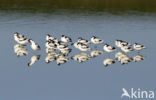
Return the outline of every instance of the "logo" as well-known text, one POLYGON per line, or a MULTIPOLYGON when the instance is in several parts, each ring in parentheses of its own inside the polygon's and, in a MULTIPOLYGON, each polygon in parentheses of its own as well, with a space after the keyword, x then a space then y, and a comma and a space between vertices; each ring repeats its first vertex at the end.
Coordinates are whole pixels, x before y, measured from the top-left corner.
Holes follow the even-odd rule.
POLYGON ((129 91, 124 88, 123 87, 122 92, 123 92, 121 96, 121 98, 125 98, 126 97, 132 99, 154 99, 155 95, 154 97, 154 91, 149 91, 141 90, 139 87, 136 91, 134 88, 131 88, 129 91))

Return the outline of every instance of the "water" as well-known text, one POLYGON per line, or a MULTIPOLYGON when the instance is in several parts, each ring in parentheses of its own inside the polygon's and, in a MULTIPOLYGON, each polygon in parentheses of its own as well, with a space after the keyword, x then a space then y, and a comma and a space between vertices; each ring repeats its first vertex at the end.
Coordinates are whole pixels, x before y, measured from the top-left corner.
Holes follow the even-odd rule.
MULTIPOLYGON (((143 14, 127 14, 129 13, 113 15, 109 13, 103 12, 78 13, 74 12, 69 12, 65 10, 61 10, 51 13, 38 13, 20 12, 0 11, 0 32, 1 58, 0 77, 1 81, 0 86, 0 99, 4 100, 8 100, 12 99, 17 100, 41 100, 45 99, 62 100, 101 100, 108 99, 110 100, 121 99, 122 88, 130 89, 131 88, 140 88, 144 90, 154 90, 156 82, 154 78, 155 74, 155 67, 156 49, 155 45, 156 39, 155 40, 156 34, 156 20, 155 15, 143 14), (83 63, 79 63, 70 59, 66 64, 59 66, 54 62, 47 64, 44 61, 46 56, 45 49, 45 38, 46 34, 50 34, 58 38, 63 34, 70 36, 75 42, 78 37, 85 37, 83 38, 88 39, 93 35, 97 36, 104 40, 104 42, 109 44, 115 46, 114 41, 117 39, 121 39, 133 43, 137 42, 144 45, 148 48, 139 53, 146 57, 145 60, 138 62, 132 62, 126 65, 122 65, 118 62, 108 67, 104 67, 103 60, 109 57, 113 58, 115 53, 108 54, 104 52, 101 56, 89 60, 83 63), (31 38, 38 43, 41 47, 41 51, 32 51, 28 44, 27 46, 29 53, 29 55, 25 57, 17 57, 14 52, 13 47, 16 43, 13 38, 13 33, 16 32, 22 33, 26 36, 31 38), (27 64, 30 60, 30 57, 35 54, 41 54, 41 59, 37 62, 31 67, 28 67, 27 64)), ((81 52, 73 48, 73 50, 69 57, 81 52)), ((138 53, 133 51, 132 53, 127 54, 132 57, 138 53)), ((98 45, 97 49, 102 50, 102 45, 98 45)))

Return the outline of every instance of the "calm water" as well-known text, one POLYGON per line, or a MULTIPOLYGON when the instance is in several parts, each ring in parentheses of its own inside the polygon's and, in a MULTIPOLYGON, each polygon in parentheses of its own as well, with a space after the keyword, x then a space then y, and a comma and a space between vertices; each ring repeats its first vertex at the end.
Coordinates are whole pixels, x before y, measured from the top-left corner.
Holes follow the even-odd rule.
MULTIPOLYGON (((0 84, 0 99, 3 100, 44 100, 42 99, 51 100, 106 100, 110 100, 121 99, 122 88, 130 89, 131 88, 140 88, 143 90, 155 90, 156 86, 155 87, 156 82, 154 77, 156 68, 155 66, 156 52, 156 48, 154 43, 156 43, 156 19, 155 15, 143 14, 129 14, 113 15, 109 13, 100 12, 98 13, 93 12, 85 13, 77 13, 73 11, 60 10, 52 13, 34 13, 3 11, 0 12, 0 42, 1 48, 0 53, 1 57, 0 76, 1 81, 0 84), (118 39, 122 39, 129 42, 133 43, 138 42, 145 45, 147 49, 140 52, 142 55, 146 56, 145 60, 136 63, 132 62, 126 65, 122 65, 118 62, 108 67, 104 67, 103 60, 109 57, 114 58, 114 53, 109 54, 104 52, 101 56, 89 60, 83 63, 79 63, 75 61, 71 60, 65 64, 58 66, 55 61, 47 65, 44 61, 46 56, 45 49, 45 38, 46 34, 50 34, 58 38, 63 34, 72 37, 74 42, 79 37, 85 37, 83 38, 88 39, 93 35, 97 36, 103 39, 105 43, 110 44, 114 46, 114 40, 118 39), (17 58, 14 52, 13 47, 16 43, 13 38, 13 32, 19 32, 31 38, 38 43, 41 47, 41 51, 33 52, 28 45, 29 56, 17 58), (41 59, 37 62, 31 67, 28 67, 27 64, 30 60, 30 57, 34 54, 41 54, 41 59)), ((81 52, 73 48, 73 50, 69 57, 81 52)), ((138 53, 133 51, 132 53, 127 54, 132 57, 138 53)), ((99 45, 96 49, 102 50, 103 45, 99 45)))

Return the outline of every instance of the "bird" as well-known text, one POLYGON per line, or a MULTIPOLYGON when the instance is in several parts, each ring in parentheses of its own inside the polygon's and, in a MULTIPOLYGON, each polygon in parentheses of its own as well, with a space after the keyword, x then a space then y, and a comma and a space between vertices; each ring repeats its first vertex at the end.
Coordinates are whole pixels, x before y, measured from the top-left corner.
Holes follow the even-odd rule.
POLYGON ((93 36, 91 38, 91 42, 94 44, 99 44, 103 43, 103 40, 97 37, 93 36))
POLYGON ((47 33, 46 38, 47 41, 52 40, 56 43, 58 42, 58 39, 48 34, 47 33))
POLYGON ((47 34, 46 37, 47 42, 49 40, 53 40, 55 38, 51 36, 52 35, 47 34))
POLYGON ((113 52, 117 49, 116 48, 110 45, 106 44, 103 46, 104 51, 109 52, 113 52))
POLYGON ((103 63, 106 68, 107 66, 115 63, 115 60, 114 60, 110 58, 106 58, 108 59, 104 59, 103 63))
POLYGON ((117 52, 115 55, 115 57, 117 60, 118 61, 122 64, 126 64, 132 61, 133 59, 127 55, 123 52, 117 52))
POLYGON ((123 52, 127 53, 133 51, 133 49, 129 46, 123 46, 120 48, 123 52))
POLYGON ((120 48, 122 45, 120 44, 124 41, 120 40, 116 40, 115 43, 116 46, 120 48))
POLYGON ((63 35, 61 37, 61 41, 65 43, 70 42, 72 42, 72 39, 70 37, 63 35))
POLYGON ((62 50, 67 49, 68 49, 68 45, 67 45, 63 42, 59 41, 57 45, 57 49, 60 50, 64 49, 62 50))
POLYGON ((131 44, 125 41, 122 41, 121 44, 121 46, 131 46, 131 44))
POLYGON ((31 46, 32 50, 37 51, 35 50, 40 50, 41 49, 40 46, 31 39, 29 39, 29 43, 31 43, 31 46))
POLYGON ((120 60, 126 57, 128 57, 125 53, 120 51, 119 53, 118 51, 115 55, 115 57, 118 61, 122 61, 120 60))
POLYGON ((119 61, 123 66, 123 64, 127 64, 133 60, 132 58, 127 55, 123 52, 117 52, 115 55, 116 60, 119 61))
POLYGON ((96 57, 102 54, 103 52, 99 50, 94 50, 90 52, 91 57, 96 57))
POLYGON ((145 59, 145 56, 141 55, 137 55, 133 57, 133 61, 136 62, 140 61, 145 59))
POLYGON ((87 45, 82 43, 78 43, 78 49, 81 51, 89 51, 90 49, 91 48, 87 45))
POLYGON ((126 57, 122 57, 120 60, 120 62, 122 65, 127 64, 133 60, 133 59, 127 56, 126 57))
POLYGON ((143 45, 136 43, 134 43, 133 47, 134 49, 139 51, 147 48, 143 45))
POLYGON ((33 55, 31 58, 31 60, 28 64, 29 67, 33 65, 34 63, 40 59, 40 55, 33 55))
POLYGON ((46 41, 45 46, 47 48, 51 48, 56 49, 57 47, 57 43, 56 45, 55 41, 51 40, 47 40, 49 41, 46 41))
POLYGON ((78 43, 80 42, 74 42, 76 43, 71 43, 72 46, 78 49, 80 44, 78 43))
POLYGON ((86 45, 90 43, 91 42, 87 40, 82 38, 83 37, 79 37, 77 41, 77 42, 81 43, 86 44, 86 45))
POLYGON ((23 35, 17 32, 15 32, 14 35, 14 39, 17 43, 22 44, 24 44, 28 43, 28 38, 27 38, 23 35))
POLYGON ((127 47, 131 46, 131 44, 125 41, 121 40, 116 39, 118 40, 115 41, 115 45, 120 48, 124 46, 129 46, 127 47))
POLYGON ((79 42, 75 42, 75 43, 70 44, 81 51, 89 51, 91 48, 87 45, 79 42))

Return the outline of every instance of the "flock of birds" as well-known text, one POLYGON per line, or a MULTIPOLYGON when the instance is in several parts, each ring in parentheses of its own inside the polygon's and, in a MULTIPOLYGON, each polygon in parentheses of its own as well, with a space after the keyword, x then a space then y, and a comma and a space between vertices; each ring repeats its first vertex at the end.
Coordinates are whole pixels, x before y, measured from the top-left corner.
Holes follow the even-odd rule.
MULTIPOLYGON (((47 56, 45 58, 45 62, 48 63, 55 61, 56 61, 57 65, 60 65, 65 63, 69 61, 68 54, 73 50, 68 46, 70 45, 79 50, 83 52, 78 54, 77 54, 71 57, 71 59, 77 61, 81 63, 90 59, 96 57, 100 55, 104 52, 108 52, 109 53, 113 52, 117 50, 117 48, 121 49, 121 51, 117 52, 115 55, 115 59, 110 58, 104 59, 103 63, 105 67, 106 66, 113 64, 117 61, 118 61, 122 64, 126 64, 132 61, 136 62, 142 60, 143 60, 146 58, 142 55, 138 54, 132 58, 127 55, 126 53, 130 52, 135 50, 138 51, 146 49, 146 47, 145 46, 138 43, 135 43, 132 45, 128 42, 121 40, 115 40, 115 43, 116 47, 113 46, 108 44, 106 44, 105 45, 103 40, 97 37, 93 36, 89 39, 91 40, 87 40, 81 37, 78 38, 76 42, 72 42, 72 40, 70 37, 63 35, 62 35, 60 40, 56 38, 51 35, 47 34, 46 37, 46 42, 45 44, 47 56), (97 50, 97 45, 100 44, 104 44, 104 47, 103 45, 103 50, 97 50), (88 45, 93 44, 95 49, 93 51, 91 47, 91 46, 88 45), (86 51, 90 51, 90 54, 87 54, 86 51)), ((14 39, 17 43, 18 44, 14 45, 14 51, 17 56, 24 56, 28 55, 28 52, 26 48, 26 44, 30 42, 30 46, 34 51, 41 50, 40 46, 34 41, 17 32, 15 32, 14 35, 14 39)), ((33 55, 31 58, 30 63, 29 61, 28 66, 31 66, 40 59, 40 55, 33 55)))

